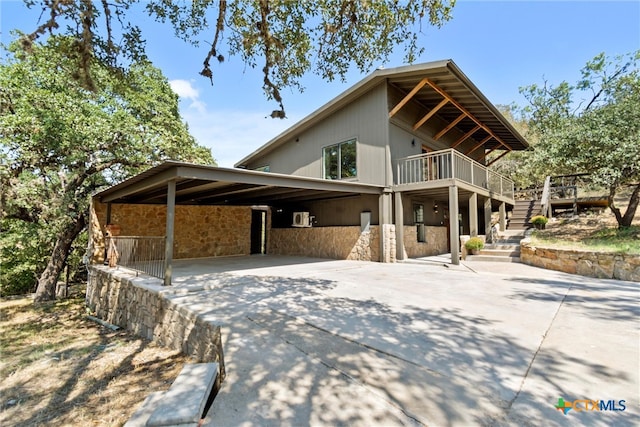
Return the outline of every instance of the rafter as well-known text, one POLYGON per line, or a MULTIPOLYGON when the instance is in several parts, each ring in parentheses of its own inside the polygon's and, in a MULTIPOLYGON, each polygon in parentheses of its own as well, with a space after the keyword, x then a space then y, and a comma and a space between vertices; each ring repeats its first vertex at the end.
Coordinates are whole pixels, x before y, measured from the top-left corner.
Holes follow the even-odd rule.
POLYGON ((462 120, 466 117, 467 117, 467 113, 464 112, 461 114, 433 137, 433 139, 437 141, 438 140, 449 131, 454 127, 462 120))
POLYGON ((495 139, 509 150, 512 150, 512 148, 500 138, 493 133, 489 128, 476 118, 465 108, 454 99, 446 92, 429 79, 426 78, 428 85, 437 92, 441 95, 446 98, 461 111, 467 114, 468 117, 481 127, 495 139))
POLYGON ((447 98, 444 98, 437 106, 432 109, 421 119, 413 126, 413 130, 417 130, 420 127, 428 120, 439 111, 442 107, 446 105, 449 101, 447 98))
POLYGON ((424 78, 400 101, 389 113, 389 118, 393 117, 403 106, 411 100, 420 89, 428 83, 429 79, 428 78, 424 78))
POLYGON ((486 137, 481 141, 465 153, 465 155, 468 155, 485 144, 488 141, 494 137, 491 135, 489 135, 486 137))
POLYGON ((487 166, 490 166, 498 160, 506 155, 510 152, 509 150, 505 150, 505 152, 491 161, 487 166))
POLYGON ((476 125, 474 128, 465 134, 454 143, 451 147, 451 148, 455 148, 462 143, 473 134, 482 127, 478 126, 480 125, 476 125))

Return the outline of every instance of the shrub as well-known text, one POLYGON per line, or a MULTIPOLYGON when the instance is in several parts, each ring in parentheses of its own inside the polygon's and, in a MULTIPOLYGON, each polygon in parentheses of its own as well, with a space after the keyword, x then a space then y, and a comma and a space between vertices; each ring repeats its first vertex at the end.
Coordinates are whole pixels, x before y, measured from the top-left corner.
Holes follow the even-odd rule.
POLYGON ((480 250, 484 248, 484 242, 482 238, 477 237, 473 237, 466 241, 465 244, 465 248, 470 251, 473 250, 480 250))
POLYGON ((537 216, 532 217, 529 222, 535 225, 546 225, 548 222, 548 218, 545 216, 541 215, 537 215, 537 216))

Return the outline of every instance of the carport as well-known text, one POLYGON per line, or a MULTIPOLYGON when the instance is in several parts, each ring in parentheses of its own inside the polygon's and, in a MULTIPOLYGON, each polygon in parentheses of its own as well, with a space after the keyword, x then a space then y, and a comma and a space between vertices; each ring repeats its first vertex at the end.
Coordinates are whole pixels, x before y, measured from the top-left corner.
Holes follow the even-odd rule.
MULTIPOLYGON (((379 225, 391 223, 391 190, 381 186, 352 182, 336 181, 247 170, 223 168, 172 161, 167 161, 118 184, 101 191, 94 195, 94 199, 107 205, 107 224, 111 224, 111 204, 135 204, 166 205, 166 212, 164 270, 164 285, 171 285, 172 273, 176 205, 189 205, 270 206, 275 207, 295 203, 338 199, 364 195, 376 195, 379 199, 378 221, 379 225)), ((380 252, 385 253, 385 239, 380 238, 380 252)))

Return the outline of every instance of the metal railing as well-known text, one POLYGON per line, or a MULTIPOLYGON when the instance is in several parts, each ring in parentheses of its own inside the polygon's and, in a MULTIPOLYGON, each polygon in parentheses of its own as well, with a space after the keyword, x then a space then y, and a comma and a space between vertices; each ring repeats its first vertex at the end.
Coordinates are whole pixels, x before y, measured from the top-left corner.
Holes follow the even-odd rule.
POLYGON ((119 236, 107 238, 106 242, 107 246, 107 257, 109 257, 112 244, 116 247, 116 264, 120 266, 129 268, 137 271, 146 273, 157 278, 163 279, 165 271, 165 236, 119 236))
POLYGON ((486 189, 495 194, 513 199, 514 195, 514 185, 513 181, 489 169, 485 166, 467 157, 453 149, 447 149, 434 152, 406 157, 397 160, 397 167, 396 184, 398 185, 449 179, 455 178, 478 187, 486 189))

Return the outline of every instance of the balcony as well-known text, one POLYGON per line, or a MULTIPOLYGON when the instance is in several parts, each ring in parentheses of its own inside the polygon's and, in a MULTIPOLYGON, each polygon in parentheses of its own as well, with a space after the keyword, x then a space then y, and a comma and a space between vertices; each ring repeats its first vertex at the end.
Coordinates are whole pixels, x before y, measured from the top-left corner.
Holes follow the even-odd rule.
POLYGON ((434 152, 397 159, 397 172, 395 182, 401 192, 403 185, 414 187, 418 184, 426 183, 425 188, 434 188, 452 185, 454 181, 472 186, 471 190, 480 190, 479 193, 484 193, 493 198, 497 197, 513 201, 514 197, 514 185, 513 181, 489 169, 485 166, 467 157, 453 149, 447 149, 434 152))

